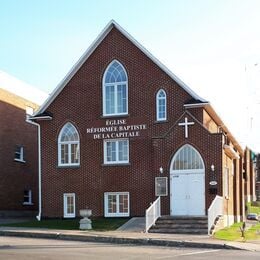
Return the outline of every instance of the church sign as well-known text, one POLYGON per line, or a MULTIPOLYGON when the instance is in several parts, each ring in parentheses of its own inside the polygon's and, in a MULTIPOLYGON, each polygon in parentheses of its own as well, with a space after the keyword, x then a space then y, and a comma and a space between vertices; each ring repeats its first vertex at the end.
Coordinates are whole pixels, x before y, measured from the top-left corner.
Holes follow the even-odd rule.
POLYGON ((116 120, 106 120, 105 122, 105 126, 87 128, 87 134, 91 134, 94 140, 95 139, 106 139, 123 138, 140 137, 142 131, 147 129, 147 125, 145 124, 128 124, 126 120, 127 119, 118 119, 116 120))

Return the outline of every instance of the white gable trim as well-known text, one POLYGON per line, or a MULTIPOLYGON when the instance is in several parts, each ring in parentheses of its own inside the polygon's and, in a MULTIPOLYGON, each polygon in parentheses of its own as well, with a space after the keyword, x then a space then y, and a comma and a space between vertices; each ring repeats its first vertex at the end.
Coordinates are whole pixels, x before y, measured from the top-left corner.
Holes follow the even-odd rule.
POLYGON ((49 97, 34 115, 35 116, 44 112, 59 94, 71 79, 85 62, 94 51, 107 35, 111 30, 114 26, 117 29, 128 39, 137 47, 149 58, 167 74, 179 85, 194 98, 206 103, 206 100, 200 97, 183 82, 164 65, 148 51, 117 23, 112 19, 108 24, 102 31, 95 40, 84 53, 77 62, 71 69, 64 78, 57 86, 53 91, 49 97))

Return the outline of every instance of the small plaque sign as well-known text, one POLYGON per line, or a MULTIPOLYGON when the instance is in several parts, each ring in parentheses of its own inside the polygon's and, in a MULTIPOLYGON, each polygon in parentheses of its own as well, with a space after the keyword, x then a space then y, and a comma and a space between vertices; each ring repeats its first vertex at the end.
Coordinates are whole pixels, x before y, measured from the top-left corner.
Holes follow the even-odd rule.
POLYGON ((209 182, 210 185, 213 186, 217 185, 217 181, 213 181, 209 182))

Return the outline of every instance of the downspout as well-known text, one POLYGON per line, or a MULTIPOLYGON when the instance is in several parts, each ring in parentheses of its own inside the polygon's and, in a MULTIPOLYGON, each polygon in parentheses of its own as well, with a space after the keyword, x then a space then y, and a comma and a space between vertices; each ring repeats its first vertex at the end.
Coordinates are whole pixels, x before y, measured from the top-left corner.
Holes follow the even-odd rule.
POLYGON ((41 182, 41 133, 40 124, 37 123, 30 120, 29 117, 27 117, 26 122, 33 125, 37 126, 38 132, 38 192, 39 190, 38 199, 38 216, 37 214, 36 218, 39 222, 41 219, 42 209, 42 205, 41 182))

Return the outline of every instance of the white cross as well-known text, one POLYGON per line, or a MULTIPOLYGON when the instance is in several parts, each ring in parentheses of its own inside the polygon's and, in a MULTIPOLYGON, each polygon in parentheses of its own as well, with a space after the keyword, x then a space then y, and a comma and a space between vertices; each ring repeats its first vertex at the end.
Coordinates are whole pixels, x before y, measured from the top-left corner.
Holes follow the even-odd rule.
POLYGON ((177 124, 180 126, 184 126, 185 128, 185 138, 188 138, 188 126, 190 125, 194 125, 194 122, 188 122, 188 118, 186 116, 185 118, 185 122, 177 124))

